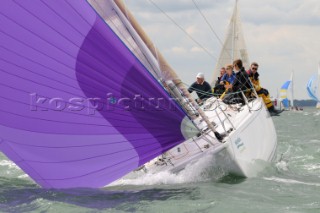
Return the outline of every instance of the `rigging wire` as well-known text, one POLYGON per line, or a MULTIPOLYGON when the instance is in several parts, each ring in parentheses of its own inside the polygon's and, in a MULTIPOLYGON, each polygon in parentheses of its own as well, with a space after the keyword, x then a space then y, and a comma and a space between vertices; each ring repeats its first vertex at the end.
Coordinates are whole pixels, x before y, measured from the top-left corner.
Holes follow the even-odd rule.
POLYGON ((211 31, 216 37, 221 45, 223 46, 223 42, 222 41, 218 35, 214 30, 212 26, 209 22, 205 15, 204 14, 201 10, 196 2, 196 0, 192 0, 193 3, 198 11, 205 21, 209 27, 211 31))
MULTIPOLYGON (((212 33, 215 35, 222 47, 222 49, 224 45, 222 41, 218 35, 215 31, 213 27, 208 20, 204 14, 201 10, 197 3, 196 4, 196 0, 192 0, 193 3, 198 11, 205 21, 209 27, 212 33)), ((227 51, 226 51, 229 56, 231 57, 230 53, 227 51)))
POLYGON ((149 0, 150 3, 152 4, 162 13, 172 22, 182 31, 195 43, 202 49, 212 58, 217 61, 218 60, 212 53, 211 54, 209 50, 202 45, 187 32, 186 31, 183 27, 182 27, 170 16, 156 4, 153 0, 149 0))

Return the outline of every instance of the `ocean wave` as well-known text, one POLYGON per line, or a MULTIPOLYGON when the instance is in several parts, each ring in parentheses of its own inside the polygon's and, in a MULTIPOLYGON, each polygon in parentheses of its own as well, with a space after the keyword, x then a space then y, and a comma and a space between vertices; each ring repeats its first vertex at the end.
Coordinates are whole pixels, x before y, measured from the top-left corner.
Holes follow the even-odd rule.
POLYGON ((308 142, 313 143, 319 143, 320 141, 319 139, 312 139, 308 142))
POLYGON ((309 160, 313 160, 316 158, 312 155, 309 155, 305 154, 307 155, 298 156, 294 156, 290 159, 293 160, 298 160, 302 162, 304 162, 309 160))
POLYGON ((1 160, 0 162, 0 166, 6 166, 10 168, 8 169, 19 169, 20 171, 20 169, 16 164, 11 161, 7 160, 1 160))
POLYGON ((317 164, 310 164, 304 165, 304 168, 309 171, 316 170, 320 169, 320 164, 319 163, 317 164))
POLYGON ((276 177, 264 177, 263 179, 271 181, 279 182, 280 183, 295 184, 299 184, 311 186, 315 186, 320 187, 320 183, 314 183, 304 182, 292 179, 287 179, 276 177))
POLYGON ((21 175, 20 175, 16 178, 23 179, 29 179, 29 176, 27 174, 23 174, 21 175))

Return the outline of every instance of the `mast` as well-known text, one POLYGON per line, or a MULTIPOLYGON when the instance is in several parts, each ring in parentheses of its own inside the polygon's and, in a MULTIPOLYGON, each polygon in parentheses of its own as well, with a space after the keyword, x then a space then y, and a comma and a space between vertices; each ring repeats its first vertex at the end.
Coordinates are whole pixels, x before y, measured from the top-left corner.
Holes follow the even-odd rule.
POLYGON ((291 76, 291 99, 292 99, 291 103, 291 107, 294 107, 294 85, 293 81, 294 71, 292 71, 291 76))
POLYGON ((317 92, 318 98, 319 99, 320 99, 319 95, 320 97, 320 63, 319 61, 318 68, 318 74, 317 83, 319 84, 316 85, 318 90, 317 89, 318 94, 317 92))
POLYGON ((319 61, 318 68, 318 72, 317 81, 316 81, 317 83, 316 88, 317 86, 316 90, 318 102, 317 101, 316 108, 319 109, 320 109, 320 63, 319 61))
POLYGON ((232 64, 235 58, 235 46, 236 40, 235 42, 236 38, 236 22, 238 21, 237 18, 238 4, 238 0, 236 0, 235 9, 234 8, 233 23, 232 38, 232 42, 231 57, 232 55, 230 63, 232 64))
MULTIPOLYGON (((168 76, 173 83, 175 87, 177 87, 187 99, 193 106, 204 120, 208 126, 213 132, 217 132, 214 127, 205 114, 197 105, 191 95, 186 88, 181 80, 177 75, 173 69, 168 63, 160 52, 155 46, 151 40, 144 31, 130 11, 127 9, 123 1, 124 0, 114 0, 114 2, 123 14, 125 14, 127 19, 149 49, 153 56, 158 59, 160 67, 160 70, 165 74, 163 75, 168 76)), ((197 117, 193 116, 192 118, 193 120, 197 117)))

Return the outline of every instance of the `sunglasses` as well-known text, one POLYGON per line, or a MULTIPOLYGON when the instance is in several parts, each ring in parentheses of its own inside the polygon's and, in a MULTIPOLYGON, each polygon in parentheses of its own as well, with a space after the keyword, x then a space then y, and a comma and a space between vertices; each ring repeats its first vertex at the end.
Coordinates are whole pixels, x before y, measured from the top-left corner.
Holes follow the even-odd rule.
POLYGON ((252 70, 258 70, 258 68, 252 68, 252 70))

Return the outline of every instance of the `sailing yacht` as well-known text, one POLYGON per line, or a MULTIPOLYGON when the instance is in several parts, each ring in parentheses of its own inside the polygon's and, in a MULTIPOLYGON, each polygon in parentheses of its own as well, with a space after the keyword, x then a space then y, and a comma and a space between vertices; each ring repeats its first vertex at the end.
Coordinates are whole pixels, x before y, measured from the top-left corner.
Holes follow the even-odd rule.
POLYGON ((317 101, 316 109, 320 109, 320 101, 319 97, 320 91, 320 64, 319 62, 318 69, 318 73, 317 75, 313 75, 309 80, 307 86, 307 90, 309 97, 313 100, 317 101))
POLYGON ((287 80, 282 86, 280 90, 280 99, 284 110, 289 111, 287 110, 296 111, 302 111, 302 108, 294 105, 294 72, 292 71, 291 73, 290 80, 287 80))
MULTIPOLYGON (((216 163, 228 172, 246 177, 253 176, 265 167, 258 162, 272 160, 276 151, 277 139, 273 122, 267 111, 261 98, 246 100, 246 104, 225 105, 221 100, 214 98, 208 99, 203 106, 199 107, 190 95, 181 80, 159 52, 121 0, 34 1, 3 1, 0 10, 2 26, 7 31, 0 34, 0 100, 0 150, 15 163, 39 185, 46 188, 104 187, 134 170, 142 167, 149 172, 166 170, 177 172, 207 155, 213 156, 216 163)), ((238 26, 232 26, 235 33, 238 26)), ((237 39, 233 38, 235 48, 237 39)), ((239 39, 240 32, 236 31, 239 39)))
POLYGON ((280 96, 282 104, 285 110, 290 110, 293 106, 293 71, 291 74, 290 80, 287 80, 281 87, 280 92, 280 96), (289 88, 291 91, 291 101, 289 98, 289 88))

